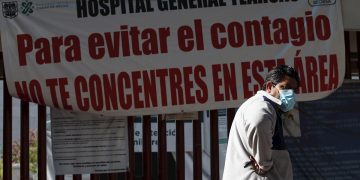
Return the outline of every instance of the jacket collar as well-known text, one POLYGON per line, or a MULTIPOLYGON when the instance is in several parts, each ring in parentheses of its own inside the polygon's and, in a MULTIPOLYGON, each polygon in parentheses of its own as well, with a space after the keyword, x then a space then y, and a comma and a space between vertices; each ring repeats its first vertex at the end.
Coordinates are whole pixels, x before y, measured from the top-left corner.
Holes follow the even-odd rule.
POLYGON ((258 90, 256 95, 259 95, 264 96, 273 102, 278 105, 281 105, 281 101, 278 99, 274 97, 265 91, 261 90, 258 90))

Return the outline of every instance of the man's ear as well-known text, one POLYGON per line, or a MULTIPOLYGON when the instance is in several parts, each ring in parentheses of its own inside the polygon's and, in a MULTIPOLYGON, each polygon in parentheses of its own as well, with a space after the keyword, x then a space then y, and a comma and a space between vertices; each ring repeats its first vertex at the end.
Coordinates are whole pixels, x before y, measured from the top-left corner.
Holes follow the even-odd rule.
POLYGON ((267 81, 269 82, 266 82, 266 87, 265 91, 268 93, 272 92, 271 91, 271 87, 272 89, 273 83, 271 81, 267 81))

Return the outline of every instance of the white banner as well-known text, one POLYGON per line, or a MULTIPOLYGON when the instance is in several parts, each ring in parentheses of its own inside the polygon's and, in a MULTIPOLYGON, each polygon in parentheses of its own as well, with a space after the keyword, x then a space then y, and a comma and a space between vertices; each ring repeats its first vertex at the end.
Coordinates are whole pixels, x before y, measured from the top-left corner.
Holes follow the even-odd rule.
POLYGON ((208 0, 197 1, 177 0, 173 1, 155 0, 126 1, 120 0, 31 0, 13 1, 2 1, 1 31, 4 56, 6 78, 11 95, 34 102, 68 110, 123 115, 162 114, 236 107, 259 90, 268 71, 280 64, 287 64, 295 67, 300 74, 301 80, 298 99, 304 101, 319 99, 328 95, 342 85, 345 69, 343 28, 340 1, 291 0, 279 1, 208 0))

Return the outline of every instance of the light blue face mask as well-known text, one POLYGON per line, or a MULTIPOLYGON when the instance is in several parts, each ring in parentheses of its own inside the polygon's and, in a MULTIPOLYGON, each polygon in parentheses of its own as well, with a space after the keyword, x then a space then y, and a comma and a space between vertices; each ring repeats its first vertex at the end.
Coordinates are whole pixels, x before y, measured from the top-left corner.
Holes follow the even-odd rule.
POLYGON ((287 90, 279 90, 280 97, 281 103, 280 109, 284 112, 287 112, 294 108, 294 107, 296 100, 294 90, 290 89, 285 89, 287 90))

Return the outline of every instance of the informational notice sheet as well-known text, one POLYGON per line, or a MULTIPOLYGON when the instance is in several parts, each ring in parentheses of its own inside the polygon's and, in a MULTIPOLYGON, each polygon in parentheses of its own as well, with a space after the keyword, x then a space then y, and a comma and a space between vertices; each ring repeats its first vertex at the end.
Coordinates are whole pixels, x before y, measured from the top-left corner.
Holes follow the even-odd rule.
MULTIPOLYGON (((176 152, 176 123, 175 121, 171 121, 166 123, 167 151, 170 152, 176 152)), ((135 120, 134 127, 134 151, 137 152, 142 152, 143 146, 143 132, 142 123, 140 122, 136 122, 135 120)), ((193 126, 191 121, 185 121, 184 124, 184 135, 185 151, 190 153, 193 149, 193 140, 192 136, 193 130, 193 126)), ((158 150, 158 135, 159 135, 157 122, 152 122, 151 125, 151 148, 152 152, 157 152, 158 150)))
POLYGON ((127 121, 126 117, 107 117, 95 114, 64 111, 52 108, 51 113, 52 123, 51 121, 52 133, 52 146, 55 171, 56 175, 71 174, 84 174, 91 173, 93 174, 100 173, 125 172, 128 166, 128 149, 127 126, 127 121))

